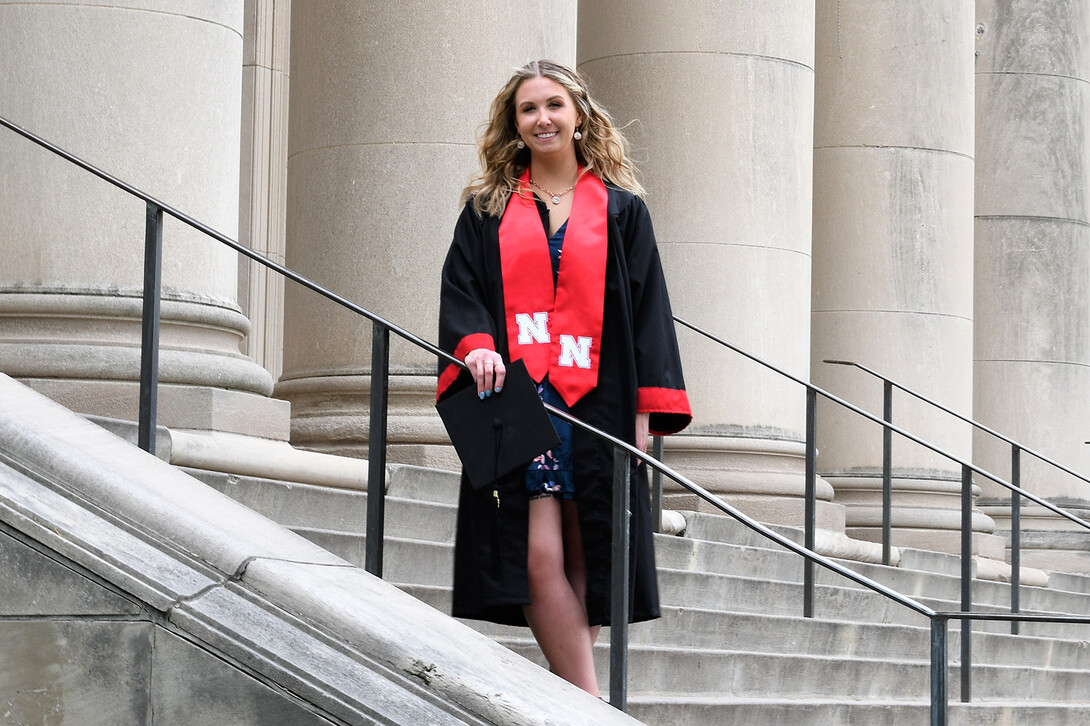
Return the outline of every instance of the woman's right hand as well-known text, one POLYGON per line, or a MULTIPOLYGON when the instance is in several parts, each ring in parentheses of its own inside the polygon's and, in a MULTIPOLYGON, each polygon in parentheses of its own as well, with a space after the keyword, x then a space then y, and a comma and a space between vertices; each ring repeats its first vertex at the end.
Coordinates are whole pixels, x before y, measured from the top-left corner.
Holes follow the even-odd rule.
POLYGON ((500 355, 494 351, 484 348, 477 348, 469 352, 465 358, 466 365, 476 384, 478 394, 481 399, 491 395, 493 391, 500 392, 504 383, 506 370, 500 355))

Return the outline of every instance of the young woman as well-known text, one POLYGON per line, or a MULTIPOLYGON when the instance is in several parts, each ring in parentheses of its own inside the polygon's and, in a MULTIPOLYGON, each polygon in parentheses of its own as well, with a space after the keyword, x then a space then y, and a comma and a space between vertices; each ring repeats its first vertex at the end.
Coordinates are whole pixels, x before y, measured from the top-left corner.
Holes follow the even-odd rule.
MULTIPOLYGON (((591 99, 585 83, 574 70, 550 61, 534 61, 516 72, 493 101, 479 149, 481 170, 464 191, 464 205, 442 273, 439 345, 467 364, 468 372, 455 365, 440 366, 439 397, 473 384, 481 398, 502 394, 507 362, 523 359, 543 400, 645 451, 649 433, 666 434, 682 430, 691 419, 665 283, 650 220, 624 139, 605 110, 591 99)), ((609 622, 611 517, 613 454, 610 445, 554 417, 561 443, 522 472, 476 491, 462 478, 456 540, 453 615, 530 626, 553 672, 597 696, 592 649, 600 626, 609 622)), ((645 468, 633 466, 632 622, 660 615, 645 468)))

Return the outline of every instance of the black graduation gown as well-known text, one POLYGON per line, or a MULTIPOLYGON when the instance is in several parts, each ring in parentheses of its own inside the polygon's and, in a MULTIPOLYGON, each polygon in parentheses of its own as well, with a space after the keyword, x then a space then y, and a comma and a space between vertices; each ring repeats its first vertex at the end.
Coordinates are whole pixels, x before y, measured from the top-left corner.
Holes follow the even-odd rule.
MULTIPOLYGON (((571 407, 572 415, 629 443, 634 443, 637 409, 650 412, 650 432, 663 435, 682 430, 691 420, 669 301, 649 214, 641 198, 608 184, 608 245, 601 353, 597 386, 571 407)), ((475 491, 463 474, 460 491, 454 566, 453 616, 525 626, 522 606, 529 603, 527 576, 527 528, 528 498, 521 473, 475 491)), ((509 361, 498 238, 499 217, 479 216, 468 203, 460 215, 443 269, 440 311, 439 346, 460 359, 475 347, 492 347, 509 361)), ((575 490, 588 576, 586 604, 590 625, 609 624, 613 450, 608 444, 576 427, 572 435, 575 490)), ((646 467, 641 465, 631 479, 633 487, 631 571, 633 579, 630 623, 660 616, 646 467)), ((439 398, 473 383, 469 373, 441 361, 439 398)), ((546 205, 538 201, 543 224, 548 231, 546 205)))

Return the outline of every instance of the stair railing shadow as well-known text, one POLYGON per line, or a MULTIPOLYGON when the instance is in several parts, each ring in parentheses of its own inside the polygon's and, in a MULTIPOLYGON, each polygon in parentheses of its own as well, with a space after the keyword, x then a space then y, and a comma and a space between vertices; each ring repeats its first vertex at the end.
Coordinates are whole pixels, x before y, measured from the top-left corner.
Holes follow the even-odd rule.
MULTIPOLYGON (((970 525, 972 473, 983 476, 1059 514, 1058 508, 810 384, 678 318, 677 322, 806 387, 806 544, 800 545, 763 525, 653 457, 563 411, 546 406, 551 414, 609 442, 614 451, 614 476, 609 693, 611 705, 627 711, 628 663, 629 553, 632 487, 630 457, 642 459, 648 466, 763 537, 804 558, 804 617, 813 617, 814 565, 819 565, 930 620, 930 710, 932 726, 945 726, 948 722, 948 633, 950 620, 961 621, 961 701, 970 701, 971 622, 987 620, 1090 624, 1090 616, 972 612, 970 591, 971 573, 964 564, 971 559, 970 525), (962 611, 940 612, 817 553, 814 548, 816 499, 816 402, 819 395, 947 458, 962 466, 962 611)), ((226 246, 372 322, 371 388, 365 569, 381 578, 386 469, 386 449, 389 361, 390 332, 446 361, 464 367, 463 363, 436 346, 230 238, 0 116, 0 125, 145 202, 144 297, 142 319, 139 422, 139 446, 152 454, 155 450, 155 421, 157 400, 163 216, 168 215, 226 246)))

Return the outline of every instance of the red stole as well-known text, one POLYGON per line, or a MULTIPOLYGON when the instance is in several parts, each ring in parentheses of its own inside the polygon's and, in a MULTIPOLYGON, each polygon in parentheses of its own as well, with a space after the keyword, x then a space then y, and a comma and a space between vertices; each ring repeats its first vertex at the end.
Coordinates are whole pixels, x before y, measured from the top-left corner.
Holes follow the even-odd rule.
POLYGON ((523 359, 533 380, 540 382, 548 373, 551 384, 570 407, 597 384, 603 315, 607 246, 607 218, 608 196, 604 183, 592 173, 582 173, 575 187, 571 212, 568 218, 555 292, 547 236, 542 224, 533 193, 528 189, 529 169, 520 178, 520 186, 513 191, 499 227, 499 242, 507 334, 511 360, 523 359))

